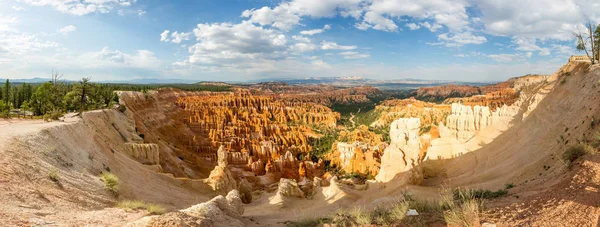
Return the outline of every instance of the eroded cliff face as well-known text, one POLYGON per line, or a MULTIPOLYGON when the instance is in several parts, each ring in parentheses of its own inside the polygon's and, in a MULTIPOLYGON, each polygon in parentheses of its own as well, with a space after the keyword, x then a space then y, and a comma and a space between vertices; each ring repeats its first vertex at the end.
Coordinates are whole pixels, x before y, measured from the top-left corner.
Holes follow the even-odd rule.
POLYGON ((509 128, 513 120, 522 120, 546 94, 540 91, 548 76, 528 75, 523 77, 514 78, 502 83, 480 87, 480 92, 486 94, 460 98, 448 98, 442 105, 423 102, 412 99, 387 101, 377 107, 382 113, 380 118, 372 125, 384 124, 394 117, 416 116, 421 121, 416 126, 414 121, 400 119, 392 123, 390 134, 392 142, 385 152, 381 159, 381 167, 376 179, 381 182, 388 182, 395 176, 402 181, 420 183, 424 177, 440 174, 441 163, 428 162, 424 161, 452 159, 477 149, 490 142, 502 132, 509 128), (385 160, 404 160, 399 166, 387 165, 385 160), (398 141, 398 135, 406 137, 398 141), (431 120, 438 120, 437 124, 431 120), (427 131, 423 130, 427 127, 427 131))
POLYGON ((381 159, 381 168, 375 179, 379 182, 389 182, 393 180, 398 184, 407 183, 418 184, 422 181, 422 177, 420 177, 420 159, 419 155, 421 147, 421 142, 419 136, 419 132, 421 123, 419 118, 402 118, 392 122, 390 129, 391 144, 386 148, 381 159))
POLYGON ((463 143, 471 139, 477 132, 495 124, 506 124, 519 112, 519 106, 503 106, 494 111, 490 111, 490 108, 486 106, 467 106, 457 103, 453 103, 451 113, 446 120, 446 124, 440 123, 439 132, 440 130, 440 138, 451 138, 463 143))

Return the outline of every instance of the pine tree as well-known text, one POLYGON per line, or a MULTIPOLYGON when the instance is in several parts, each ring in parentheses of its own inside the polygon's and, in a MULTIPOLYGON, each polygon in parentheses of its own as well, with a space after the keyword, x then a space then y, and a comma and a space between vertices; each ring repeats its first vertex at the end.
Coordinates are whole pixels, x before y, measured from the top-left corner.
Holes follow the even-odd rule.
POLYGON ((10 96, 11 86, 9 80, 7 79, 4 86, 3 91, 3 100, 5 104, 11 103, 10 102, 10 96))

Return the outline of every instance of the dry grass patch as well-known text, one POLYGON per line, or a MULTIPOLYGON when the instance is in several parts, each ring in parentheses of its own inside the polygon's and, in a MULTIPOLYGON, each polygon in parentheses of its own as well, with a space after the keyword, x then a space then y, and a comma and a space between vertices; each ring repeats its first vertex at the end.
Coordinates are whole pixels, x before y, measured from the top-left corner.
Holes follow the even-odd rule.
POLYGON ((105 188, 113 193, 118 193, 119 187, 119 178, 115 175, 111 173, 107 172, 103 172, 101 176, 101 180, 104 182, 105 188))

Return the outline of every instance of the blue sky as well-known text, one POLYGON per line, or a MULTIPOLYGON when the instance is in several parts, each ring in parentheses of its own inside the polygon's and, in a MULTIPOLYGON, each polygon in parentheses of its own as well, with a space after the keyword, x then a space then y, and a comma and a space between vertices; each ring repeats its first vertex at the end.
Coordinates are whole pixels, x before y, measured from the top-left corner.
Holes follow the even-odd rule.
POLYGON ((401 79, 408 78, 477 81, 497 81, 530 73, 550 74, 566 62, 569 55, 575 54, 572 32, 581 29, 586 19, 600 23, 600 2, 593 0, 360 0, 247 0, 198 1, 176 0, 172 1, 144 0, 0 0, 0 78, 18 78, 49 77, 51 70, 57 70, 70 80, 89 76, 94 80, 125 80, 145 78, 230 81, 239 81, 272 78, 338 77, 357 76, 374 79, 401 79))

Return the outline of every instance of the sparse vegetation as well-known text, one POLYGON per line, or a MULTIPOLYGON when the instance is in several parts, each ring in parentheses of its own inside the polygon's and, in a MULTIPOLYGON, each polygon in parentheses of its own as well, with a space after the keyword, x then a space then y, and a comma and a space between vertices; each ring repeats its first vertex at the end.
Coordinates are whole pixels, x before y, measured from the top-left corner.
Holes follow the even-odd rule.
POLYGON ((167 210, 165 208, 159 205, 138 200, 123 200, 125 201, 120 201, 117 205, 118 208, 129 210, 146 210, 149 214, 154 215, 164 214, 167 210))
POLYGON ((500 189, 496 191, 493 191, 485 189, 457 189, 453 191, 453 195, 454 199, 459 200, 465 200, 464 196, 471 196, 478 199, 492 199, 502 197, 508 195, 508 191, 505 189, 500 189))
POLYGON ((515 187, 515 185, 511 183, 507 183, 509 184, 505 184, 505 189, 510 189, 515 187))
POLYGON ((585 155, 585 147, 582 145, 578 144, 570 147, 562 154, 562 158, 566 165, 570 166, 574 160, 575 161, 578 158, 584 155, 585 155))
POLYGON ((48 175, 49 179, 55 182, 58 182, 59 178, 58 180, 58 170, 56 169, 51 169, 48 173, 48 175))
POLYGON ((108 172, 104 172, 101 176, 101 180, 104 182, 105 188, 113 193, 118 193, 119 187, 119 180, 117 176, 113 174, 108 172))
POLYGON ((480 217, 480 211, 483 206, 483 201, 479 198, 476 190, 454 190, 453 199, 451 199, 447 196, 443 197, 440 203, 444 210, 443 214, 444 218, 448 225, 453 226, 475 226, 479 225, 480 217))
POLYGON ((413 199, 409 193, 406 193, 396 201, 390 203, 382 204, 372 210, 368 210, 361 207, 344 208, 332 213, 329 217, 314 219, 305 219, 295 222, 286 222, 287 226, 317 226, 328 223, 338 226, 368 226, 372 225, 381 226, 397 226, 398 224, 410 226, 428 226, 435 223, 444 223, 453 226, 475 226, 479 224, 481 211, 483 207, 483 200, 479 198, 474 190, 459 190, 457 196, 451 195, 443 195, 439 202, 413 199), (407 216, 408 209, 413 209, 417 211, 419 215, 415 216, 407 216))
POLYGON ((127 109, 128 108, 124 105, 119 105, 118 110, 122 113, 124 113, 127 109))

